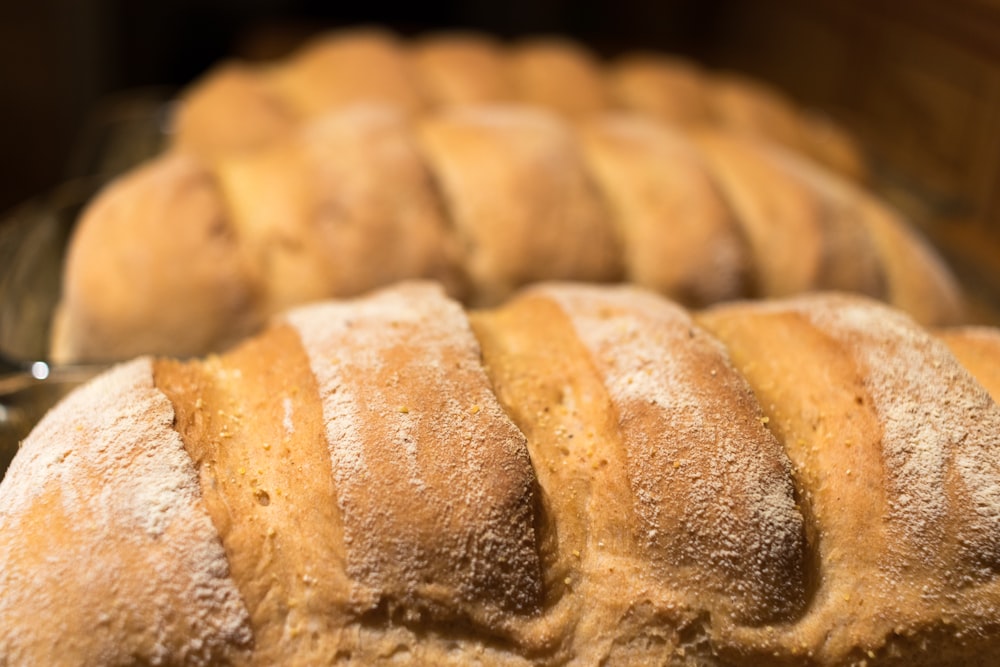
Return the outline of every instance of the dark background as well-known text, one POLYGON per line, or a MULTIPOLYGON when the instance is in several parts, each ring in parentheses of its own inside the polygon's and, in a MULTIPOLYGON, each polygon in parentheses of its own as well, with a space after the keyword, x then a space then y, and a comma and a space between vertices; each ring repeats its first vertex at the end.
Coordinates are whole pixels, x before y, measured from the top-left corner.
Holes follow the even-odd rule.
POLYGON ((505 38, 554 33, 574 37, 607 58, 638 47, 683 53, 712 66, 742 70, 777 84, 798 101, 821 108, 859 134, 880 170, 884 183, 936 215, 962 218, 994 235, 1000 224, 1000 3, 996 0, 811 0, 541 0, 402 2, 371 0, 364 3, 275 0, 185 0, 154 2, 119 0, 0 0, 0 153, 4 161, 0 186, 0 213, 81 170, 80 146, 95 116, 122 92, 163 86, 168 92, 190 82, 221 58, 237 53, 253 59, 277 55, 298 37, 321 29, 361 24, 381 24, 408 35, 445 28, 477 28, 505 38))

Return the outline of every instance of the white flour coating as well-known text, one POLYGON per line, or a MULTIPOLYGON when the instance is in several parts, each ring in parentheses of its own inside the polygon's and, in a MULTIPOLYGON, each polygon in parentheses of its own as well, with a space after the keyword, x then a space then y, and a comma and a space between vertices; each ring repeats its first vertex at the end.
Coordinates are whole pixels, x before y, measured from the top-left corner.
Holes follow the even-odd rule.
POLYGON ((283 400, 283 429, 287 435, 292 435, 295 431, 293 419, 294 411, 294 407, 292 399, 286 395, 283 400))
MULTIPOLYGON (((151 360, 142 358, 112 369, 66 399, 40 422, 22 446, 0 488, 0 630, 0 664, 9 655, 14 665, 30 646, 61 646, 66 655, 88 655, 87 641, 129 654, 137 642, 149 654, 141 657, 156 665, 180 657, 192 664, 209 664, 235 645, 244 647, 250 639, 248 614, 231 577, 220 539, 202 503, 196 471, 172 425, 175 415, 168 399, 153 386, 151 360), (40 508, 66 532, 57 538, 34 533, 47 527, 23 525, 24 513, 40 508), (30 539, 51 539, 63 546, 45 551, 44 568, 27 554, 30 539), (73 621, 73 640, 60 636, 73 621), (66 641, 81 642, 81 646, 63 646, 66 641)), ((98 662, 117 662, 124 658, 102 654, 98 662)))
POLYGON ((883 426, 882 450, 890 486, 889 526, 901 543, 899 551, 946 570, 956 571, 952 564, 940 562, 942 537, 956 530, 965 552, 963 556, 977 566, 1000 566, 1000 446, 1000 409, 970 374, 955 359, 944 343, 934 338, 901 313, 865 300, 846 297, 832 300, 799 299, 796 306, 824 331, 847 344, 866 371, 865 383, 883 426), (946 491, 956 480, 959 486, 951 501, 946 491))
POLYGON ((692 565, 709 571, 731 587, 729 591, 746 606, 750 617, 785 612, 802 602, 803 521, 794 504, 790 467, 779 444, 760 422, 760 413, 745 382, 731 367, 720 344, 696 327, 684 310, 656 296, 627 287, 613 290, 572 286, 554 286, 541 289, 568 314, 582 343, 587 347, 615 405, 628 453, 631 483, 637 498, 637 512, 647 525, 647 546, 666 553, 671 565, 692 565), (635 421, 653 414, 655 427, 635 421), (674 507, 684 516, 662 515, 674 507))
POLYGON ((297 329, 318 382, 339 505, 342 512, 350 576, 378 591, 411 595, 422 588, 444 590, 454 588, 462 599, 480 599, 486 586, 503 588, 501 605, 523 607, 537 597, 540 585, 530 506, 530 465, 523 437, 504 414, 479 363, 479 350, 460 305, 448 299, 437 286, 415 283, 353 301, 300 308, 288 314, 286 319, 297 329))

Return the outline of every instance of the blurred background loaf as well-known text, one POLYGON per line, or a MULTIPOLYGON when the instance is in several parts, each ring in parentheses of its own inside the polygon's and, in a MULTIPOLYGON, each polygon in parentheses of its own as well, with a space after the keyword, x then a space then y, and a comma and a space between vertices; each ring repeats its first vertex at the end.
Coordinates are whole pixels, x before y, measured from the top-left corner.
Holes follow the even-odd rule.
MULTIPOLYGON (((639 114, 590 113, 576 122, 540 106, 476 105, 409 118, 406 108, 366 105, 337 108, 263 138, 253 131, 253 145, 221 147, 214 142, 178 147, 115 180, 86 207, 70 244, 53 334, 52 358, 58 362, 120 359, 143 353, 191 355, 222 349, 288 307, 332 296, 350 296, 406 278, 430 278, 444 282, 451 293, 474 305, 497 304, 523 285, 546 280, 636 283, 696 306, 745 297, 776 297, 820 290, 858 292, 892 303, 928 325, 963 322, 962 297, 947 268, 904 219, 865 190, 794 150, 723 127, 682 127, 639 114)), ((213 101, 209 125, 238 113, 229 94, 213 101)), ((339 97, 356 94, 358 87, 336 79, 336 66, 329 78, 339 97)), ((355 33, 327 42, 336 50, 358 38, 355 33)), ((323 75, 313 74, 318 83, 305 87, 311 96, 322 90, 323 75)), ((366 59, 350 69, 362 72, 366 59)))
POLYGON ((303 37, 330 28, 362 24, 383 24, 411 36, 434 29, 467 28, 484 30, 505 39, 559 33, 583 42, 605 58, 636 50, 669 51, 717 68, 745 73, 785 91, 796 102, 825 112, 859 135, 878 165, 878 176, 912 197, 914 189, 927 195, 923 203, 970 221, 970 230, 998 220, 1000 156, 996 134, 1000 64, 997 35, 1000 11, 994 4, 968 0, 947 3, 890 1, 877 3, 828 0, 806 3, 783 0, 596 0, 582 5, 558 0, 515 0, 503 4, 474 0, 410 4, 391 0, 333 5, 306 0, 257 0, 240 4, 222 0, 134 3, 117 0, 42 0, 30 3, 5 3, 0 10, 0 43, 9 66, 0 71, 5 96, 0 127, 0 145, 20 157, 17 169, 8 169, 0 190, 0 208, 6 208, 57 183, 74 167, 66 163, 67 148, 77 143, 89 115, 113 93, 145 86, 178 87, 190 83, 220 60, 236 55, 255 61, 286 55, 303 37))
MULTIPOLYGON (((973 295, 972 319, 996 321, 992 303, 998 291, 995 181, 1000 173, 996 134, 1000 80, 995 37, 1000 20, 994 8, 968 0, 941 6, 936 3, 813 2, 718 0, 708 2, 631 0, 574 4, 553 1, 496 4, 477 2, 423 3, 419 8, 385 1, 360 5, 264 0, 252 3, 192 2, 132 4, 109 0, 86 3, 46 0, 28 5, 3 7, 0 27, 10 67, 0 72, 6 95, 0 137, 17 161, 0 186, 0 204, 12 205, 70 177, 97 172, 101 179, 136 161, 128 150, 108 150, 109 124, 118 129, 152 118, 169 123, 162 103, 206 76, 221 61, 235 57, 253 66, 290 59, 308 40, 331 30, 379 25, 416 47, 428 33, 455 30, 488 32, 500 45, 524 45, 539 37, 558 35, 578 43, 596 63, 632 65, 634 75, 620 79, 614 94, 654 109, 664 101, 637 97, 630 82, 652 75, 642 54, 668 54, 678 66, 672 72, 674 86, 697 88, 698 73, 715 72, 729 82, 753 81, 792 109, 805 111, 819 137, 823 127, 843 127, 863 153, 867 184, 898 207, 937 245, 973 295)), ((696 104, 660 110, 680 116, 699 113, 696 104)), ((721 86, 716 106, 726 108, 727 86, 721 86)), ((422 62, 434 64, 436 55, 423 51, 422 62)), ((484 81, 482 95, 492 90, 484 81)))

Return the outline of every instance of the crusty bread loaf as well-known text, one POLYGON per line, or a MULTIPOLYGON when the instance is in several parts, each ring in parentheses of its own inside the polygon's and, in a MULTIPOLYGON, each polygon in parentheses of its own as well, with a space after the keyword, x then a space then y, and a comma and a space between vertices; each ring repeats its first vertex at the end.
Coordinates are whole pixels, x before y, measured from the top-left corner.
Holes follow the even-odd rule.
POLYGON ((51 347, 56 361, 121 359, 145 353, 192 355, 219 349, 291 305, 331 296, 348 296, 407 277, 446 281, 450 292, 474 304, 496 303, 524 284, 544 280, 631 281, 696 306, 744 296, 780 296, 818 289, 857 291, 902 306, 924 323, 948 323, 961 318, 960 294, 947 269, 897 215, 855 185, 779 147, 721 130, 689 132, 644 117, 622 113, 596 116, 571 124, 537 107, 479 106, 426 115, 416 122, 393 108, 365 105, 325 115, 261 149, 205 160, 183 151, 172 151, 113 184, 85 211, 71 244, 51 347))
POLYGON ((574 119, 613 110, 633 111, 675 124, 726 128, 779 143, 855 179, 865 179, 864 155, 851 137, 828 120, 821 120, 764 83, 731 74, 714 74, 680 58, 651 53, 627 54, 606 65, 584 47, 564 38, 534 38, 508 45, 474 31, 433 34, 408 42, 379 29, 350 29, 319 36, 282 61, 253 66, 233 61, 220 64, 188 89, 182 97, 175 125, 176 144, 205 157, 255 147, 283 137, 293 123, 307 121, 348 104, 373 103, 392 105, 410 114, 485 103, 519 103, 540 106, 574 119))
POLYGON ((0 665, 236 664, 255 665, 850 665, 989 666, 1000 661, 1000 410, 1000 332, 958 329, 938 339, 898 311, 860 297, 830 294, 721 306, 696 315, 639 288, 549 284, 533 287, 503 307, 466 314, 436 286, 410 283, 355 300, 311 305, 278 317, 267 331, 224 355, 188 363, 144 357, 117 367, 59 405, 28 436, 0 488, 0 665))

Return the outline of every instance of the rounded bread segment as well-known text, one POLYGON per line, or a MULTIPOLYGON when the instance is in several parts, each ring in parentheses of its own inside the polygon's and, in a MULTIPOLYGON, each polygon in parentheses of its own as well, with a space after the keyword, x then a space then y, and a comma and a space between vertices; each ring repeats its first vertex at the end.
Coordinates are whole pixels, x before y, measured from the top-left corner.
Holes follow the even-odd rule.
POLYGON ((874 663, 891 656, 920 664, 976 664, 979 656, 999 649, 993 630, 1000 607, 1000 589, 996 577, 1000 540, 1000 470, 995 457, 1000 409, 941 344, 902 313, 859 297, 827 295, 769 303, 719 306, 697 318, 723 342, 751 386, 791 460, 815 554, 816 589, 800 622, 766 633, 736 632, 735 643, 792 660, 808 654, 822 664, 838 664, 866 658, 874 663), (935 643, 929 654, 926 641, 935 643))
POLYGON ((269 149, 219 162, 216 168, 248 265, 255 267, 265 291, 265 313, 272 314, 298 304, 326 297, 355 295, 405 278, 435 278, 460 291, 456 254, 431 177, 415 145, 410 126, 398 111, 385 107, 361 105, 347 108, 304 126, 293 138, 269 149))
POLYGON ((889 298, 889 286, 883 259, 883 253, 869 223, 865 202, 868 195, 836 174, 803 156, 778 145, 754 141, 753 148, 757 156, 800 187, 804 187, 818 200, 820 213, 817 219, 822 236, 822 255, 814 286, 820 290, 854 292, 884 300, 889 298))
POLYGON ((193 361, 157 360, 154 367, 155 384, 173 403, 176 429, 197 470, 206 507, 223 543, 234 581, 247 608, 255 641, 249 665, 312 664, 323 662, 340 650, 353 607, 351 583, 346 575, 343 536, 333 483, 318 389, 296 333, 289 326, 274 326, 224 355, 193 361))
POLYGON ((749 294, 752 259, 743 233, 700 151, 681 134, 663 125, 638 116, 621 114, 601 116, 583 124, 578 135, 591 174, 598 183, 615 221, 621 238, 627 277, 631 282, 672 297, 688 305, 701 305, 730 299, 749 294))
POLYGON ((472 328, 480 342, 484 364, 500 403, 527 439, 529 453, 540 487, 539 543, 544 583, 544 614, 527 625, 523 634, 523 645, 550 647, 546 657, 556 664, 573 657, 582 664, 596 664, 606 657, 617 637, 624 633, 640 633, 657 613, 664 625, 682 625, 696 615, 677 603, 682 596, 662 589, 649 574, 648 561, 642 557, 626 461, 614 408, 603 383, 565 313, 546 295, 531 290, 496 309, 471 313, 472 328))
POLYGON ((365 28, 334 32, 314 39, 278 63, 257 66, 232 62, 213 69, 184 96, 176 140, 186 146, 219 153, 228 147, 239 151, 279 132, 288 121, 304 121, 351 103, 383 103, 396 106, 409 115, 429 109, 487 103, 529 103, 575 120, 613 108, 640 112, 669 123, 687 126, 707 124, 775 142, 802 153, 851 178, 866 178, 864 154, 848 135, 829 120, 811 114, 766 84, 738 75, 705 71, 679 57, 643 52, 628 54, 613 63, 602 62, 592 51, 571 40, 556 37, 529 39, 508 47, 485 33, 462 31, 429 35, 406 43, 387 31, 365 28))
POLYGON ((527 40, 511 47, 509 54, 509 66, 515 89, 515 99, 520 102, 545 108, 570 118, 581 118, 607 109, 610 105, 610 98, 602 66, 591 53, 574 42, 553 37, 527 40))
POLYGON ((114 182, 86 209, 70 244, 63 277, 63 291, 53 331, 52 354, 54 361, 98 361, 126 358, 145 353, 193 355, 228 345, 260 325, 256 315, 257 286, 239 251, 239 239, 231 225, 219 185, 210 170, 199 159, 172 151, 114 182))
POLYGON ((924 326, 950 325, 962 321, 963 303, 959 286, 947 267, 913 226, 902 215, 861 187, 792 152, 758 143, 757 150, 762 157, 791 178, 805 185, 822 200, 824 213, 822 220, 825 256, 817 287, 828 290, 846 290, 878 298, 903 310, 924 326))
POLYGON ((231 578, 225 554, 202 501, 196 471, 172 425, 174 414, 167 398, 153 387, 151 360, 141 358, 110 370, 70 397, 41 421, 24 443, 0 487, 0 588, 0 661, 10 665, 219 664, 245 658, 252 639, 246 609, 231 578))
POLYGON ((304 120, 316 118, 341 107, 361 103, 387 104, 408 114, 417 113, 423 108, 423 101, 416 85, 404 47, 393 34, 377 29, 358 29, 341 31, 321 36, 306 44, 278 67, 268 73, 267 82, 283 99, 297 117, 304 120))
POLYGON ((702 125, 711 121, 708 75, 692 62, 653 53, 632 53, 621 58, 610 66, 607 73, 609 85, 615 104, 623 109, 642 114, 665 123, 682 127, 702 125))
POLYGON ((995 575, 1000 567, 1000 466, 993 455, 1000 446, 1000 408, 980 384, 959 364, 947 347, 900 312, 849 297, 842 300, 804 301, 801 309, 808 319, 847 347, 867 377, 865 383, 883 427, 881 447, 890 499, 887 519, 895 543, 885 559, 889 567, 918 573, 937 585, 966 586, 995 575))
POLYGON ((347 572, 373 607, 386 604, 389 612, 401 608, 416 616, 428 612, 432 618, 471 618, 490 634, 502 633, 510 612, 531 613, 539 608, 542 592, 535 528, 535 481, 522 435, 500 408, 480 362, 480 350, 461 307, 432 285, 412 284, 346 303, 320 305, 290 312, 286 320, 298 331, 319 387, 337 501, 343 520, 347 572))
POLYGON ((995 403, 1000 403, 1000 365, 997 361, 1000 357, 1000 331, 994 328, 982 326, 978 327, 968 326, 937 331, 936 335, 946 344, 958 360, 990 394, 995 403))
POLYGON ((713 115, 720 126, 740 135, 773 141, 799 150, 803 148, 802 134, 803 130, 793 103, 776 90, 763 82, 732 73, 713 76, 709 90, 709 103, 713 115))
MULTIPOLYGON (((826 167, 855 183, 864 184, 870 180, 870 174, 864 149, 854 137, 843 127, 821 113, 800 108, 800 119, 804 126, 802 137, 807 147, 802 153, 813 158, 826 167)), ((789 150, 794 150, 794 146, 788 146, 789 150)))
POLYGON ((570 128, 548 113, 527 108, 493 107, 453 111, 423 121, 419 134, 426 157, 436 176, 456 233, 463 247, 465 270, 471 282, 475 303, 495 303, 523 284, 551 279, 615 280, 622 274, 619 242, 612 223, 585 170, 570 128))
POLYGON ((839 175, 863 182, 867 175, 864 157, 861 151, 847 135, 829 120, 818 117, 801 108, 779 91, 762 81, 735 74, 719 73, 709 79, 707 99, 717 126, 742 135, 780 145, 836 171, 839 175))
POLYGON ((775 297, 796 294, 816 288, 823 265, 824 237, 822 225, 823 203, 816 193, 804 183, 791 177, 782 169, 765 158, 758 143, 728 132, 705 129, 692 134, 710 165, 719 185, 737 216, 753 255, 756 288, 761 296, 775 297))
POLYGON ((202 157, 213 157, 260 148, 291 134, 299 120, 277 93, 267 85, 265 76, 259 68, 249 64, 232 61, 218 65, 183 93, 172 121, 173 145, 181 149, 202 157))
POLYGON ((507 102, 514 99, 513 81, 508 65, 508 56, 503 46, 485 35, 463 32, 453 32, 430 35, 414 43, 410 49, 415 77, 428 107, 434 109, 507 102))
POLYGON ((627 287, 610 290, 570 285, 539 288, 565 312, 603 380, 615 409, 626 455, 626 465, 640 530, 638 542, 664 583, 711 597, 707 607, 723 618, 750 624, 793 618, 805 602, 805 561, 803 523, 795 504, 788 461, 778 442, 764 426, 762 414, 747 384, 733 368, 720 344, 695 324, 683 309, 657 296, 627 287))
POLYGON ((885 277, 888 302, 912 316, 916 321, 926 326, 940 326, 957 324, 964 320, 964 302, 961 288, 948 267, 926 239, 897 212, 871 195, 860 193, 860 203, 866 225, 880 257, 885 277))

